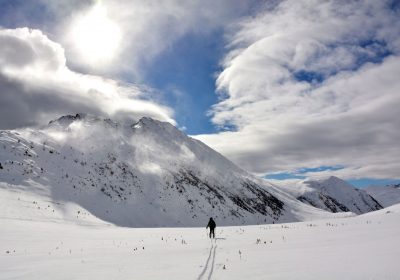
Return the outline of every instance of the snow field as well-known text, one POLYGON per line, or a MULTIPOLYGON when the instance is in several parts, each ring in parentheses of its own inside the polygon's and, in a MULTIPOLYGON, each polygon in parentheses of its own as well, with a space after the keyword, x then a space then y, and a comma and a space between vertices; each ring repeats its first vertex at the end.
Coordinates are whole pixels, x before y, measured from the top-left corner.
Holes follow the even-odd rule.
POLYGON ((217 227, 215 240, 208 239, 206 228, 124 228, 100 223, 81 225, 51 221, 29 221, 0 218, 0 279, 399 279, 400 271, 397 258, 400 253, 400 204, 379 211, 355 217, 285 224, 233 227, 217 227))
MULTIPOLYGON (((192 279, 393 279, 400 279, 400 270, 397 259, 400 252, 400 204, 356 217, 351 212, 331 213, 311 206, 297 200, 298 195, 253 176, 235 166, 221 155, 199 142, 186 136, 171 125, 144 118, 133 126, 122 126, 110 121, 79 115, 62 117, 42 130, 0 131, 0 279, 192 279), (211 212, 217 223, 216 240, 209 240, 205 228, 211 212), (250 226, 220 227, 224 225, 258 224, 272 221, 276 224, 250 226), (296 223, 278 224, 282 222, 304 221, 296 223)), ((332 202, 333 198, 358 207, 356 213, 378 209, 362 208, 367 199, 358 192, 353 196, 348 191, 351 186, 341 186, 341 181, 332 178, 329 186, 316 185, 314 189, 319 193, 333 195, 325 201, 332 202)))

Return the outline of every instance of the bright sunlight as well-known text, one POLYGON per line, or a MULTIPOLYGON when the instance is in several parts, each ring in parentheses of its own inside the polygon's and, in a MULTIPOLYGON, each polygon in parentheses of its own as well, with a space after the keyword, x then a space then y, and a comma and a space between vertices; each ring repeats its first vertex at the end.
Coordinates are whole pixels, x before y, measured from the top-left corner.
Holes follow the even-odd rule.
POLYGON ((106 64, 112 60, 117 54, 121 39, 121 31, 118 25, 108 17, 106 8, 98 2, 88 13, 76 19, 72 24, 70 36, 77 52, 89 65, 97 65, 106 64))

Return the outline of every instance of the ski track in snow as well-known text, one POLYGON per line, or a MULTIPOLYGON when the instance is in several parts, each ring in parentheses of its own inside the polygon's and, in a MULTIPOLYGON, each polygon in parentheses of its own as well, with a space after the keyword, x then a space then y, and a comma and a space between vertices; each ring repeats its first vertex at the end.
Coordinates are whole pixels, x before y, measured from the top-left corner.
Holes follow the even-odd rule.
POLYGON ((400 204, 389 208, 356 217, 283 224, 218 228, 217 238, 210 240, 204 233, 204 228, 123 228, 105 224, 101 222, 83 225, 78 225, 71 222, 27 221, 0 218, 0 279, 49 279, 53 280, 94 279, 98 280, 125 279, 265 279, 281 280, 286 279, 326 280, 349 279, 355 280, 374 279, 398 280, 400 273, 398 258, 400 251, 400 204))
POLYGON ((212 263, 211 261, 212 266, 210 272, 208 276, 208 280, 210 280, 213 274, 215 262, 215 256, 217 248, 217 245, 215 245, 215 247, 213 249, 213 254, 212 263))
MULTIPOLYGON (((215 256, 215 252, 216 246, 215 248, 213 243, 210 248, 208 257, 204 266, 202 267, 204 267, 202 271, 198 277, 197 279, 199 280, 203 279, 203 277, 208 269, 209 264, 211 257, 212 256, 213 256, 212 265, 214 265, 215 256)), ((210 272, 208 279, 210 279, 212 274, 212 273, 213 268, 210 272)))

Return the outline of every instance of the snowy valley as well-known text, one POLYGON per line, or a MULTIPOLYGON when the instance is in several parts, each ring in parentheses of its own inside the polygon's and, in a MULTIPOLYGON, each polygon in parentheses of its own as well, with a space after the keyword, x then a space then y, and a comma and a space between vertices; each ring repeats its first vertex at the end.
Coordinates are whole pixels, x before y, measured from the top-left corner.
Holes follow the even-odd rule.
MULTIPOLYGON (((310 222, 229 227, 217 227, 215 240, 209 240, 205 228, 125 228, 107 224, 81 212, 74 222, 60 220, 56 217, 37 220, 33 217, 34 213, 40 213, 37 207, 47 207, 48 202, 33 204, 25 203, 32 213, 29 220, 1 218, 0 237, 0 279, 106 279, 283 279, 320 279, 335 280, 339 278, 356 280, 371 279, 397 279, 400 274, 397 257, 400 253, 400 206, 396 205, 389 208, 354 217, 319 220, 310 222)), ((47 208, 44 212, 53 212, 47 208)), ((10 197, 8 203, 13 203, 10 197)))
POLYGON ((189 137, 170 124, 146 118, 130 124, 117 123, 111 120, 83 114, 60 118, 39 129, 24 129, 0 132, 0 279, 270 279, 389 279, 396 279, 400 273, 396 261, 400 246, 400 209, 398 204, 383 210, 379 200, 335 177, 320 181, 307 181, 294 186, 277 186, 244 171, 222 156, 199 141, 189 137), (216 240, 209 240, 205 227, 211 215, 217 222, 216 240))

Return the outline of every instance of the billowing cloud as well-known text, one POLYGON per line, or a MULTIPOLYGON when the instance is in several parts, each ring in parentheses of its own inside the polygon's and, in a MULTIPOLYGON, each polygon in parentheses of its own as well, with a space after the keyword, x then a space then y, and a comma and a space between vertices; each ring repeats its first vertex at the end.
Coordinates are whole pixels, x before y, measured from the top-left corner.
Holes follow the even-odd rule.
POLYGON ((87 75, 72 71, 66 66, 66 60, 62 46, 52 41, 39 30, 33 30, 26 28, 0 29, 0 129, 9 129, 42 123, 63 114, 83 112, 107 116, 118 119, 136 119, 142 116, 149 116, 174 123, 171 109, 158 103, 151 89, 121 82, 92 75, 87 75), (153 101, 149 101, 151 95, 153 101))
POLYGON ((222 100, 210 111, 214 124, 230 130, 212 135, 201 135, 197 137, 227 156, 244 168, 259 174, 293 170, 306 167, 331 166, 345 166, 343 169, 325 172, 349 178, 365 177, 386 178, 400 178, 400 164, 397 159, 400 155, 400 121, 398 115, 400 103, 400 32, 399 9, 394 6, 392 1, 304 1, 292 0, 268 6, 256 16, 243 20, 233 27, 229 39, 230 51, 223 60, 223 70, 218 77, 217 86, 222 100))
MULTIPOLYGON (((55 14, 62 13, 58 29, 54 31, 65 47, 68 61, 75 66, 97 73, 119 73, 123 72, 140 79, 146 67, 161 54, 174 48, 174 44, 180 39, 189 34, 200 36, 204 36, 218 29, 222 29, 234 20, 249 10, 255 0, 247 1, 233 0, 214 1, 210 0, 202 1, 192 1, 170 0, 163 1, 151 0, 147 1, 133 0, 105 0, 100 2, 96 0, 82 8, 82 4, 68 16, 63 13, 57 4, 46 2, 55 14), (80 34, 82 21, 86 23, 88 36, 92 36, 101 43, 101 35, 107 44, 118 42, 118 46, 113 46, 112 56, 107 59, 93 59, 90 53, 82 52, 81 39, 78 43, 76 33, 80 34), (107 29, 114 30, 107 35, 107 29), (106 63, 98 65, 101 60, 106 63), (101 11, 101 15, 95 11, 101 11)), ((105 46, 103 44, 97 47, 101 48, 105 46)))

